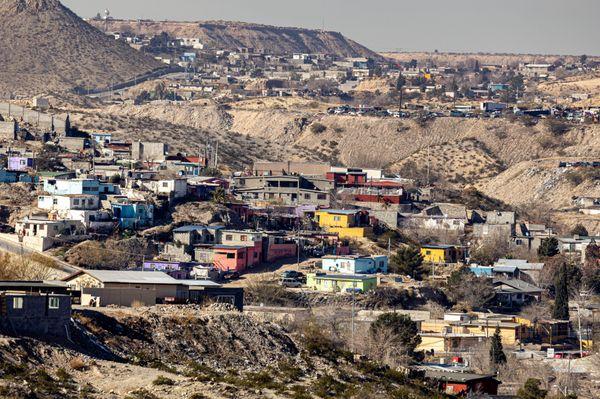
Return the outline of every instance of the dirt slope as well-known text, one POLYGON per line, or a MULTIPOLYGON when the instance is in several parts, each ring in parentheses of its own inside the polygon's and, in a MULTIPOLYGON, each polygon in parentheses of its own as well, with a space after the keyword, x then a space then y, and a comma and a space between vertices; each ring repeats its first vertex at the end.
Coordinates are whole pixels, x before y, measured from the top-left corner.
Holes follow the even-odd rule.
MULTIPOLYGON (((523 205, 533 203, 545 203, 556 209, 571 206, 571 199, 575 196, 589 196, 596 197, 600 196, 600 185, 598 180, 582 178, 580 182, 568 175, 574 173, 581 173, 583 169, 558 168, 559 160, 569 160, 569 158, 553 158, 547 159, 521 162, 511 167, 480 187, 484 193, 512 205, 523 205)), ((597 158, 588 160, 597 160, 597 158)))
POLYGON ((81 19, 57 0, 0 0, 0 92, 28 95, 51 91, 65 92, 77 86, 88 87, 106 87, 112 82, 126 81, 162 66, 154 59, 136 51, 127 45, 113 40, 81 19))
MULTIPOLYGON (((166 32, 175 37, 189 37, 200 38, 203 43, 211 48, 234 50, 241 47, 260 49, 273 54, 290 54, 295 52, 306 53, 320 53, 336 55, 343 57, 355 57, 362 56, 379 57, 376 53, 336 32, 288 27, 279 27, 241 22, 219 21, 186 22, 164 21, 149 21, 113 20, 108 23, 108 31, 128 31, 145 34, 155 34, 166 32)), ((105 21, 88 20, 103 30, 105 26, 105 21)))

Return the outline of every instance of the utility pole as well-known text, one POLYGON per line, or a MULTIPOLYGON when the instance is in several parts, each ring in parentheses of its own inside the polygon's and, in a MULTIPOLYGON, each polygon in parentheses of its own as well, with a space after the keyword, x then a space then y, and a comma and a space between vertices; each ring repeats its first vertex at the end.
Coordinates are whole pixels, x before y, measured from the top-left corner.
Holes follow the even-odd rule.
POLYGON ((427 150, 427 185, 429 188, 430 182, 430 147, 428 143, 427 150))
POLYGON ((352 301, 351 322, 351 342, 352 352, 354 355, 355 349, 355 338, 354 340, 355 332, 355 297, 356 285, 356 281, 354 281, 352 285, 353 285, 352 294, 352 301))
POLYGON ((214 163, 215 170, 218 166, 218 155, 219 145, 219 141, 216 142, 215 155, 215 165, 214 163))

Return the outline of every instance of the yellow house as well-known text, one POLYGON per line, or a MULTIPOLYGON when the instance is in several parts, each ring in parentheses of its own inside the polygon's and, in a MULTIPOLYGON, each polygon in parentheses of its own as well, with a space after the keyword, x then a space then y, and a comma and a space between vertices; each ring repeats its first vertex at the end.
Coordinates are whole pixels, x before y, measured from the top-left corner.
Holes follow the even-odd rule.
POLYGON ((340 238, 359 238, 366 237, 372 234, 372 228, 368 226, 369 222, 367 213, 359 210, 334 210, 329 209, 325 210, 320 210, 315 212, 315 219, 319 226, 321 228, 331 233, 337 233, 340 238))
POLYGON ((421 323, 421 330, 423 333, 438 334, 458 334, 490 337, 494 334, 497 327, 499 328, 503 344, 508 345, 514 345, 520 341, 526 340, 531 338, 532 334, 530 327, 514 321, 475 319, 477 320, 464 321, 460 322, 443 320, 426 320, 421 323))
POLYGON ((452 334, 430 333, 420 333, 421 343, 417 346, 416 350, 421 351, 425 351, 437 353, 442 353, 463 351, 467 349, 475 346, 485 341, 488 338, 482 334, 477 335, 453 333, 452 334))
POLYGON ((423 245, 420 250, 421 255, 423 256, 424 262, 429 263, 456 263, 458 259, 458 252, 456 247, 448 245, 423 245))

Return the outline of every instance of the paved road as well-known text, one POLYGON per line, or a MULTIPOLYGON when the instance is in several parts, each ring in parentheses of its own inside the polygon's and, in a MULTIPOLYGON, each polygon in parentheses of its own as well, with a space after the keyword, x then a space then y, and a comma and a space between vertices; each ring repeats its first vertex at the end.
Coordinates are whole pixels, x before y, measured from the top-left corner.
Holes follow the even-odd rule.
MULTIPOLYGON (((10 110, 10 115, 14 117, 19 121, 22 117, 25 122, 35 125, 38 123, 38 111, 32 110, 28 108, 13 104, 9 104, 8 102, 0 102, 0 115, 4 116, 8 116, 10 110)), ((49 129, 52 123, 52 115, 48 113, 39 112, 39 125, 48 129, 49 129)), ((64 131, 65 122, 62 116, 54 116, 54 124, 56 131, 64 131)))
POLYGON ((19 255, 37 254, 45 257, 53 261, 56 265, 56 269, 62 272, 67 274, 71 274, 77 271, 81 270, 81 268, 71 265, 68 263, 54 257, 32 249, 26 247, 20 244, 7 240, 0 238, 0 250, 8 252, 19 255))

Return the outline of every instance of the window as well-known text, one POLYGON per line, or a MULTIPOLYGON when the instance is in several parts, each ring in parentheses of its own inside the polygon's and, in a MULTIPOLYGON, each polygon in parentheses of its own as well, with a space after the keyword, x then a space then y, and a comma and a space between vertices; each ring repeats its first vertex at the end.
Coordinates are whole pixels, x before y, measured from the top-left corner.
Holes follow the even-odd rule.
POLYGON ((339 216, 334 216, 333 220, 337 222, 340 221, 341 221, 341 217, 339 216))
POLYGON ((240 237, 240 241, 248 241, 248 236, 246 235, 241 235, 240 237))
POLYGON ((273 199, 275 198, 275 194, 273 193, 269 193, 268 196, 269 199, 273 199))
POLYGON ((162 185, 163 188, 167 188, 168 186, 168 182, 163 182, 162 185))
POLYGON ((317 194, 317 199, 320 200, 325 200, 327 199, 327 195, 325 194, 317 194))
POLYGON ((235 259, 235 253, 227 253, 226 255, 227 259, 235 259))
POLYGON ((77 206, 79 205, 79 199, 74 199, 73 202, 74 205, 77 206))
POLYGON ((13 309, 23 309, 23 298, 21 297, 14 297, 13 300, 13 309))
POLYGON ((53 198, 53 205, 57 205, 58 204, 58 200, 55 198, 53 198))
POLYGON ((49 309, 59 309, 60 302, 59 298, 55 297, 50 297, 49 300, 49 309))
POLYGON ((431 255, 431 251, 430 250, 426 250, 426 255, 431 255))
POLYGON ((227 241, 231 241, 233 240, 233 236, 229 234, 227 236, 226 234, 225 240, 227 241))
POLYGON ((304 194, 304 199, 308 199, 307 200, 311 198, 310 194, 304 194))

